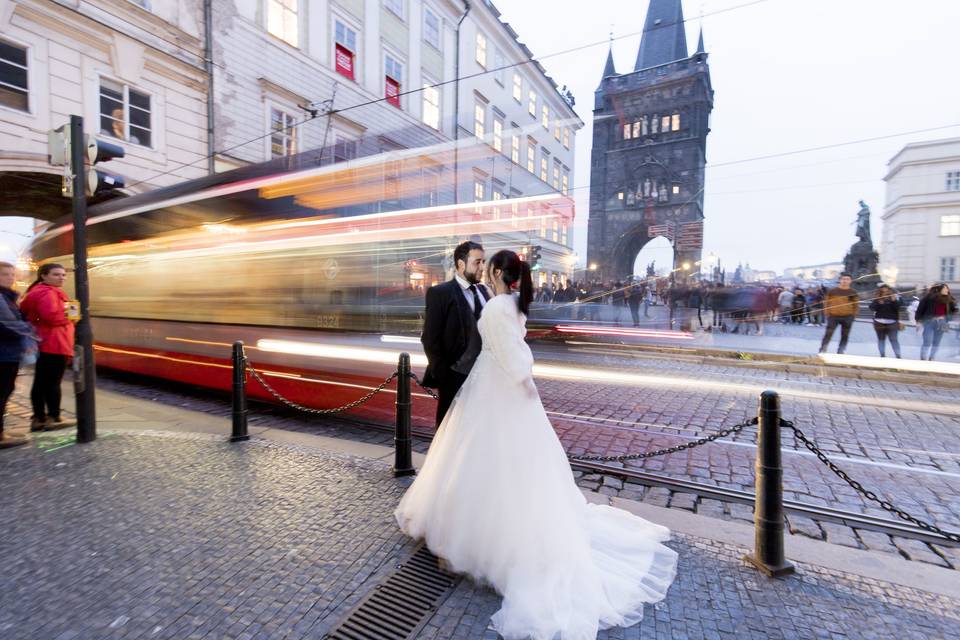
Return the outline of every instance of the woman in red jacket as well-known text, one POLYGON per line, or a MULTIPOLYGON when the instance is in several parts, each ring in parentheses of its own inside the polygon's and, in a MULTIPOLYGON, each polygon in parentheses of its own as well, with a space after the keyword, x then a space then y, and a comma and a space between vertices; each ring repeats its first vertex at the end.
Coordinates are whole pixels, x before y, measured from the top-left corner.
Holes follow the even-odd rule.
POLYGON ((68 297, 62 288, 67 272, 61 264, 49 263, 39 267, 37 281, 30 286, 20 304, 21 312, 24 318, 34 325, 39 340, 38 353, 31 395, 33 410, 31 431, 49 430, 72 426, 76 422, 63 420, 60 415, 61 385, 68 359, 73 356, 74 338, 74 325, 67 316, 68 297))

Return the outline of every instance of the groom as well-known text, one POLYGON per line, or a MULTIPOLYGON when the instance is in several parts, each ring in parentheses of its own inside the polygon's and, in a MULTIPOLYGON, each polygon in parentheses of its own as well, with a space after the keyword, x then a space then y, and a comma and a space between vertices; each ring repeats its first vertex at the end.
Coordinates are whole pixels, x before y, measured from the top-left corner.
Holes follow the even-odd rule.
POLYGON ((421 340, 428 362, 423 381, 424 386, 437 388, 439 397, 435 424, 440 425, 456 394, 466 379, 482 346, 477 324, 482 310, 490 296, 487 290, 480 282, 485 264, 483 247, 476 242, 466 241, 457 246, 454 252, 456 274, 452 280, 432 287, 427 291, 424 325, 421 340))

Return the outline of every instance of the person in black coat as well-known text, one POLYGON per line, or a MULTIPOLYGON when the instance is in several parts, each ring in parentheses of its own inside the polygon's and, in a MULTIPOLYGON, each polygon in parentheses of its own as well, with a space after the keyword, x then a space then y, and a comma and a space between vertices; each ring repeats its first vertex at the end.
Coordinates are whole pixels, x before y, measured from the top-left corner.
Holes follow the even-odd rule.
POLYGON ((18 293, 13 288, 15 281, 15 266, 6 262, 0 262, 0 448, 5 448, 25 444, 29 441, 21 436, 15 436, 4 432, 4 418, 7 401, 14 390, 21 359, 26 348, 35 345, 32 328, 22 317, 17 304, 18 293))
POLYGON ((475 242, 467 241, 457 246, 454 252, 456 274, 450 281, 431 287, 426 294, 426 305, 421 340, 428 362, 423 381, 424 386, 437 389, 439 397, 435 424, 439 427, 454 398, 466 379, 481 349, 482 344, 477 326, 483 307, 491 295, 480 281, 485 268, 484 251, 481 245, 475 242))

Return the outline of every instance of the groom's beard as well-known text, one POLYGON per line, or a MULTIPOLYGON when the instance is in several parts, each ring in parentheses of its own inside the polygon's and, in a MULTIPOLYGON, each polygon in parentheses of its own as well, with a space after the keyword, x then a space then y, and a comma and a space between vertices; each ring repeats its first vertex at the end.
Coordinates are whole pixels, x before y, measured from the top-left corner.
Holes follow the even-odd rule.
POLYGON ((481 283, 481 278, 479 273, 472 273, 464 272, 463 276, 465 280, 466 280, 471 284, 477 285, 481 283))

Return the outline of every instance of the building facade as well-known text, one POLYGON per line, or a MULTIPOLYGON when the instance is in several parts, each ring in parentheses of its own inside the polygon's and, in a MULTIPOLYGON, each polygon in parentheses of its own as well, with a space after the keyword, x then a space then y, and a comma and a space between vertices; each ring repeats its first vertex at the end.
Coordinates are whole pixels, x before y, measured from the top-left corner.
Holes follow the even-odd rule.
POLYGON ((618 74, 610 51, 595 97, 588 234, 588 264, 600 279, 611 280, 633 275, 635 258, 648 241, 659 236, 667 237, 674 249, 674 265, 700 261, 703 238, 703 194, 706 145, 713 94, 702 34, 695 54, 688 55, 681 0, 650 0, 637 60, 632 71, 618 74))
POLYGON ((839 278, 840 273, 844 271, 844 263, 836 262, 838 263, 827 263, 786 268, 783 273, 785 277, 801 280, 835 280, 839 278))
POLYGON ((110 163, 110 170, 124 176, 134 193, 206 175, 208 78, 205 68, 202 0, 182 0, 160 3, 151 11, 146 1, 88 0, 81 2, 53 2, 49 0, 0 0, 0 215, 31 217, 51 221, 69 213, 70 201, 60 195, 63 168, 48 165, 48 131, 68 123, 71 114, 84 116, 85 131, 123 146, 127 156, 110 163))
POLYGON ((880 253, 880 272, 885 281, 900 287, 925 287, 938 282, 945 282, 955 289, 960 286, 960 137, 908 144, 889 161, 886 177, 886 201, 882 217, 883 223, 880 253))

